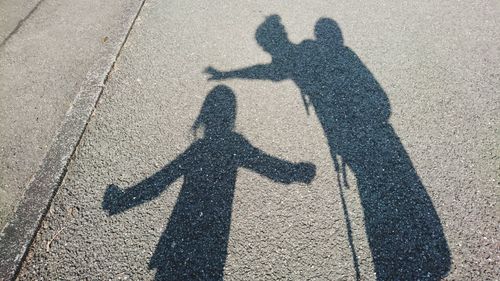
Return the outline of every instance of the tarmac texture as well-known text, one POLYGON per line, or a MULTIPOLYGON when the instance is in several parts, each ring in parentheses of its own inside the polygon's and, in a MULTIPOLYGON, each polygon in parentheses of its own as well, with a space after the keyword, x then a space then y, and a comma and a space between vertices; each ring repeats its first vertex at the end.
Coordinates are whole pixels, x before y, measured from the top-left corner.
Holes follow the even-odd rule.
POLYGON ((345 3, 338 1, 239 1, 233 4, 226 1, 169 1, 147 0, 119 56, 64 179, 17 278, 21 280, 154 280, 495 280, 500 276, 499 257, 498 175, 499 81, 500 11, 497 2, 424 1, 416 2, 385 1, 345 3))
POLYGON ((17 31, 17 30, 22 24, 36 9, 38 5, 42 1, 36 0, 6 0, 1 2, 0 3, 0 44, 3 44, 7 39, 11 35, 17 31))
POLYGON ((75 1, 43 0, 38 4, 27 1, 8 1, 0 3, 0 16, 2 20, 0 34, 0 93, 0 229, 8 221, 26 190, 29 182, 49 150, 70 106, 78 93, 89 71, 93 70, 95 62, 116 46, 116 42, 122 35, 118 32, 120 26, 130 18, 128 11, 136 4, 134 0, 108 3, 93 0, 75 1))

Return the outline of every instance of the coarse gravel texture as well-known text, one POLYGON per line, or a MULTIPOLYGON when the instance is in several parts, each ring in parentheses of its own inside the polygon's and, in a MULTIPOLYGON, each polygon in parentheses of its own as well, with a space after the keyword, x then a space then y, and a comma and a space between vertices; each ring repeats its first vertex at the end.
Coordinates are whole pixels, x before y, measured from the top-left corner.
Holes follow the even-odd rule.
MULTIPOLYGON (((349 3, 314 1, 277 2, 259 1, 218 2, 146 1, 111 75, 92 119, 21 271, 19 280, 86 279, 154 279, 157 242, 163 241, 162 234, 178 216, 177 210, 189 185, 188 176, 177 178, 157 198, 110 216, 107 202, 111 184, 123 188, 139 184, 188 150, 197 140, 191 129, 204 105, 208 93, 221 82, 207 82, 208 75, 202 73, 207 66, 228 70, 272 61, 255 40, 255 32, 267 15, 279 15, 291 41, 296 44, 306 39, 314 39, 314 27, 319 18, 328 17, 338 21, 345 43, 371 72, 390 102, 389 124, 430 200, 440 223, 449 251, 446 280, 496 280, 499 275, 498 194, 499 62, 499 8, 496 2, 423 1, 415 2, 386 1, 349 3)), ((310 107, 310 116, 305 111, 298 85, 288 79, 281 82, 236 79, 223 82, 235 92, 235 132, 267 154, 293 163, 308 162, 315 165, 315 177, 311 183, 279 183, 247 168, 237 168, 224 267, 224 280, 353 280, 356 276, 337 178, 329 148, 331 140, 317 117, 321 112, 310 107)), ((343 190, 349 215, 351 236, 357 254, 361 280, 375 280, 379 257, 372 256, 369 239, 384 241, 367 231, 365 200, 360 194, 363 184, 352 169, 347 169, 347 180, 352 186, 343 190)), ((423 230, 414 229, 410 236, 423 230)))

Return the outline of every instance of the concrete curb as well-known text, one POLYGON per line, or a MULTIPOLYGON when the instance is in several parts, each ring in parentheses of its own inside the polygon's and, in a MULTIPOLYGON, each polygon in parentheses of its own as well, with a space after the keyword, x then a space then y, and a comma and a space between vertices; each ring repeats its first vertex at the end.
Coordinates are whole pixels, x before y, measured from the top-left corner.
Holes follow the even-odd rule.
POLYGON ((114 64, 120 53, 144 4, 145 0, 141 0, 138 5, 127 11, 129 18, 123 21, 117 33, 122 36, 108 41, 110 45, 88 73, 78 93, 66 114, 61 127, 48 152, 38 170, 29 182, 24 196, 10 220, 0 232, 0 280, 14 280, 44 217, 48 210, 52 200, 65 176, 68 164, 78 145, 96 105, 102 93, 109 74, 113 68, 114 64))

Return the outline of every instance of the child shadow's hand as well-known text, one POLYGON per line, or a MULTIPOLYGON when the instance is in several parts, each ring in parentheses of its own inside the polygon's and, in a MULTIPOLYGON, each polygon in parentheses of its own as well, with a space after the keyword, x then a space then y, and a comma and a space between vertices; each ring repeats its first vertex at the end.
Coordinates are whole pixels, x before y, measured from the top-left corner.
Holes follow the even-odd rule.
POLYGON ((113 184, 112 184, 107 187, 107 188, 105 192, 102 204, 102 208, 107 212, 109 216, 119 213, 122 208, 121 207, 123 204, 124 194, 125 194, 123 190, 122 190, 117 186, 113 184))
POLYGON ((307 162, 302 162, 295 165, 295 171, 294 180, 292 181, 299 182, 300 182, 308 184, 313 180, 316 174, 316 167, 314 164, 307 162))

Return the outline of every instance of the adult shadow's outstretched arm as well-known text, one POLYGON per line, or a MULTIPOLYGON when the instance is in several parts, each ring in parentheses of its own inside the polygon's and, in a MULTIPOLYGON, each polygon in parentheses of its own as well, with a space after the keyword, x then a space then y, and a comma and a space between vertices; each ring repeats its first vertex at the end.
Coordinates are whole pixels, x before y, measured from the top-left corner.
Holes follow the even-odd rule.
POLYGON ((244 140, 242 147, 241 158, 242 162, 239 164, 243 167, 250 169, 274 181, 287 184, 295 182, 309 183, 314 179, 316 172, 316 168, 314 164, 306 162, 294 163, 274 157, 251 145, 248 141, 244 140))
POLYGON ((261 80, 265 80, 280 81, 286 79, 284 71, 274 63, 268 64, 260 64, 256 65, 228 71, 221 71, 216 69, 211 66, 207 67, 204 72, 205 73, 210 75, 209 80, 222 80, 235 78, 248 79, 261 80))
POLYGON ((102 204, 103 209, 110 215, 118 214, 143 203, 150 201, 157 197, 172 183, 184 174, 183 163, 185 158, 183 154, 160 170, 151 176, 134 185, 123 190, 116 185, 112 184, 107 187, 102 204))

